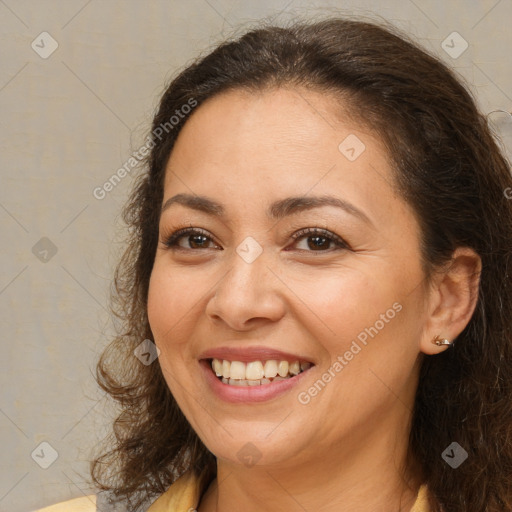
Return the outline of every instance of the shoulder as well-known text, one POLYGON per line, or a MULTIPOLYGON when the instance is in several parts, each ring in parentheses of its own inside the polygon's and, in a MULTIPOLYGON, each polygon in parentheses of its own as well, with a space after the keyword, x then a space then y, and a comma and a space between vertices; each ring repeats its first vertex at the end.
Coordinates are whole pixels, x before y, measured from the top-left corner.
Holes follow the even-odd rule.
POLYGON ((35 512, 96 512, 96 495, 92 495, 86 496, 58 503, 57 504, 34 511, 35 512))
MULTIPOLYGON (((149 506, 148 512, 165 512, 177 510, 182 511, 193 510, 198 506, 201 490, 201 480, 190 469, 183 474, 161 495, 149 506)), ((33 511, 34 512, 96 512, 100 510, 105 511, 104 504, 105 497, 101 495, 90 495, 58 503, 51 506, 33 511)), ((119 510, 124 512, 128 510, 122 506, 118 509, 116 504, 112 509, 110 504, 107 510, 119 510)))

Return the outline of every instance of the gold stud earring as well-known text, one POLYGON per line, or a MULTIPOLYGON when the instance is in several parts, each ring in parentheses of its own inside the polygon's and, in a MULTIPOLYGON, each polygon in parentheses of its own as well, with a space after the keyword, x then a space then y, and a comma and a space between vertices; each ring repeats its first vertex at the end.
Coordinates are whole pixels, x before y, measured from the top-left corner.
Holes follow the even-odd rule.
POLYGON ((438 345, 438 346, 445 345, 453 345, 454 341, 451 341, 447 339, 443 338, 442 338, 438 335, 433 338, 432 343, 438 345))

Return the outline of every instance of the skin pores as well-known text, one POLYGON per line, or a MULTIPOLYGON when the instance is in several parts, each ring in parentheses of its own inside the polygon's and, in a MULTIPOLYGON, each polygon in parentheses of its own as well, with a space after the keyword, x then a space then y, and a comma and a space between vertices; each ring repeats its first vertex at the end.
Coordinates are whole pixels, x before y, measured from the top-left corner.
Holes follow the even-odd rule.
POLYGON ((349 489, 356 481, 361 496, 377 482, 396 484, 398 466, 403 462, 418 373, 419 340, 425 327, 425 305, 429 298, 420 259, 419 229, 411 208, 395 193, 389 159, 379 138, 344 115, 332 97, 310 91, 284 88, 257 93, 233 91, 215 96, 197 108, 184 125, 166 167, 164 202, 177 194, 205 196, 224 206, 223 218, 175 203, 162 213, 159 228, 159 242, 149 287, 148 314, 154 339, 161 352, 159 362, 170 389, 189 422, 219 462, 219 474, 235 471, 241 481, 247 473, 254 479, 259 471, 269 470, 284 488, 291 489, 306 474, 310 487, 325 488, 326 482, 349 489), (205 378, 198 359, 205 350, 221 346, 245 348, 259 345, 301 355, 315 364, 298 384, 276 398, 252 403, 230 403, 217 396, 205 378), (292 196, 333 196, 351 204, 361 215, 332 205, 308 209, 275 220, 266 216, 270 203, 292 196), (173 248, 164 245, 166 238, 180 228, 198 228, 207 240, 198 248, 196 236, 184 235, 173 248), (320 228, 345 241, 339 246, 309 233, 295 240, 291 236, 304 228, 320 228), (236 250, 250 236, 263 251, 249 264, 236 250), (249 467, 242 455, 250 442, 255 448, 256 465, 249 467), (314 396, 308 391, 330 369, 331 379, 314 396), (333 366, 340 356, 348 364, 333 366), (359 340, 367 332, 366 346, 359 340), (349 361, 344 355, 349 350, 353 355, 349 361))

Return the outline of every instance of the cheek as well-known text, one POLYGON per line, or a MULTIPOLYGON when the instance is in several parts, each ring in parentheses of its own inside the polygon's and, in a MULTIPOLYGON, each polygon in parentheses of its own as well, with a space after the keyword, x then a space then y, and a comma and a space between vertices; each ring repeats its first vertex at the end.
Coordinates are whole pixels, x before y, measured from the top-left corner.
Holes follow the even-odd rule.
POLYGON ((328 390, 322 392, 325 397, 324 405, 316 404, 321 410, 335 410, 342 402, 345 413, 353 414, 354 421, 375 413, 379 414, 395 400, 395 392, 399 397, 409 387, 411 372, 418 354, 416 342, 420 328, 421 293, 419 287, 412 293, 408 281, 400 278, 399 266, 369 265, 366 272, 347 272, 337 278, 332 278, 316 281, 317 287, 312 287, 303 282, 299 295, 308 297, 307 304, 310 310, 309 314, 302 316, 302 320, 322 345, 326 355, 321 368, 322 379, 329 379, 328 390))
MULTIPOLYGON (((298 297, 305 297, 304 303, 307 308, 301 316, 301 320, 316 339, 320 340, 331 361, 351 348, 353 341, 360 346, 362 357, 358 355, 356 359, 365 366, 369 363, 380 364, 394 353, 407 352, 412 358, 417 347, 414 340, 418 340, 421 315, 421 287, 414 288, 410 283, 421 282, 421 269, 413 269, 409 263, 407 279, 403 276, 405 267, 398 262, 394 264, 372 262, 361 268, 345 268, 338 271, 329 271, 322 277, 318 272, 309 279, 296 280, 293 287, 298 297)), ((353 350, 357 351, 357 344, 353 350)))
POLYGON ((348 268, 333 270, 327 270, 321 273, 317 272, 297 282, 294 286, 297 296, 304 298, 304 303, 308 308, 307 317, 311 318, 311 325, 310 329, 329 338, 334 337, 338 340, 345 340, 367 326, 372 324, 379 319, 379 315, 387 311, 397 299, 398 291, 383 279, 384 271, 380 271, 377 267, 370 271, 371 265, 363 269, 348 268))
POLYGON ((149 285, 148 296, 148 319, 155 342, 164 354, 169 352, 178 350, 180 346, 186 338, 194 308, 197 304, 202 292, 189 279, 186 283, 177 271, 167 272, 162 264, 155 262, 149 285))
POLYGON ((158 360, 169 389, 181 407, 186 406, 187 398, 183 391, 183 386, 179 383, 190 379, 187 375, 191 368, 187 354, 187 341, 190 327, 187 323, 187 315, 191 310, 191 305, 195 302, 178 276, 179 272, 166 272, 164 267, 156 260, 149 284, 147 314, 154 341, 160 352, 158 360))

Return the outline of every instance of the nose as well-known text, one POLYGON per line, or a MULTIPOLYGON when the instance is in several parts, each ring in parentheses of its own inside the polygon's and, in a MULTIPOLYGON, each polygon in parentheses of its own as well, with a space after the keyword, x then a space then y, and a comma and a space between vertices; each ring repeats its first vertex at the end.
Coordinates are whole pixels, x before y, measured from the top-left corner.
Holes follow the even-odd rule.
POLYGON ((234 252, 229 264, 230 268, 216 285, 215 292, 206 307, 206 313, 214 323, 223 323, 235 331, 247 331, 268 323, 276 322, 285 315, 285 302, 283 292, 283 284, 269 268, 269 262, 264 253, 251 263, 246 262, 238 253, 234 252))

